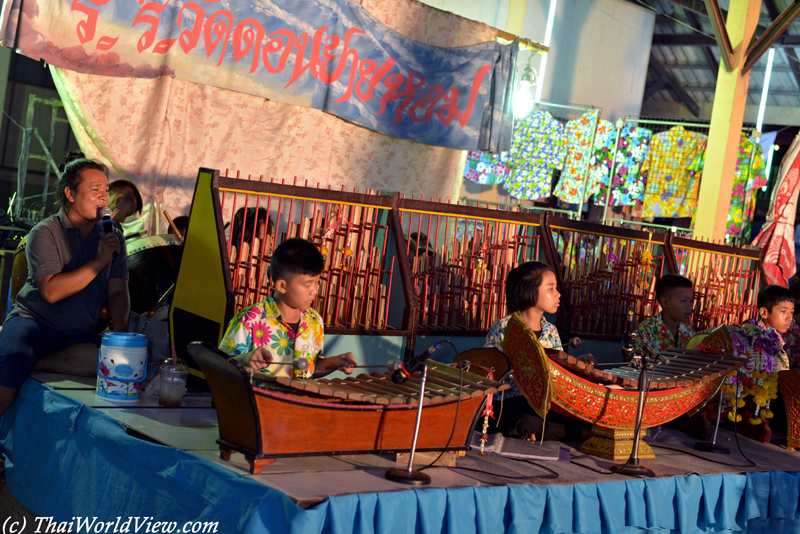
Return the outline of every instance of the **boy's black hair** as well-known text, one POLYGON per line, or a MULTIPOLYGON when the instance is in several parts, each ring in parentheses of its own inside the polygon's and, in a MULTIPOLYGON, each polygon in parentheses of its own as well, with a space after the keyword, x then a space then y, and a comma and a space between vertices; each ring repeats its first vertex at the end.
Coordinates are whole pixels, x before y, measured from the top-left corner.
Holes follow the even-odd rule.
POLYGON ((291 276, 301 275, 316 276, 322 273, 324 266, 324 259, 316 245, 309 241, 301 238, 292 238, 284 241, 276 248, 271 258, 270 271, 273 282, 283 279, 288 281, 291 276))
POLYGON ((538 261, 529 261, 521 264, 511 270, 507 276, 505 289, 507 308, 509 313, 521 312, 535 306, 538 299, 538 292, 543 280, 543 274, 548 271, 553 272, 553 269, 546 264, 538 261))
MULTIPOLYGON (((176 229, 180 232, 184 232, 188 228, 189 218, 188 216, 179 216, 173 219, 173 224, 176 229)), ((168 228, 168 233, 172 233, 173 228, 172 225, 168 228)))
POLYGON ((672 291, 679 288, 686 288, 693 289, 693 284, 691 280, 681 275, 675 274, 666 274, 661 276, 657 282, 655 287, 656 299, 658 302, 663 297, 669 296, 672 291))
POLYGON ((774 284, 765 286, 758 294, 757 299, 757 307, 760 309, 765 307, 770 314, 774 306, 787 301, 794 303, 795 301, 793 294, 788 288, 774 284))
POLYGON ((268 216, 268 211, 264 208, 247 208, 241 207, 235 214, 233 220, 231 234, 231 241, 232 245, 238 248, 244 243, 253 244, 254 238, 262 239, 263 235, 252 235, 257 232, 258 227, 263 221, 267 226, 267 234, 272 234, 273 226, 272 220, 268 216))
POLYGON ((796 305, 800 303, 800 282, 796 282, 792 284, 791 284, 788 289, 792 294, 794 298, 795 302, 796 305))
POLYGON ((141 194, 138 189, 134 183, 128 180, 120 179, 122 180, 117 180, 109 184, 109 193, 116 192, 125 187, 129 188, 134 195, 136 203, 136 211, 141 214, 143 207, 143 202, 141 194))

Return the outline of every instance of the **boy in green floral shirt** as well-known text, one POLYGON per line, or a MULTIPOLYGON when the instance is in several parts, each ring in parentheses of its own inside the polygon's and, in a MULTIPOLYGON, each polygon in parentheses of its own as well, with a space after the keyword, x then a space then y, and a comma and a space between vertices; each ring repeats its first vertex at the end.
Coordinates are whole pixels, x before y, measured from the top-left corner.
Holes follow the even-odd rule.
POLYGON ((322 355, 324 331, 323 321, 318 313, 311 308, 318 292, 320 276, 324 266, 324 259, 315 245, 309 241, 299 238, 293 238, 285 241, 275 249, 269 266, 274 286, 273 295, 237 314, 231 321, 220 344, 220 350, 234 356, 238 362, 269 375, 300 378, 322 377, 335 370, 351 373, 355 365, 352 352, 325 359, 322 355), (294 361, 304 359, 309 363, 306 369, 295 368, 294 361))
MULTIPOLYGON (((675 274, 665 274, 657 281, 655 289, 657 301, 661 308, 660 313, 640 323, 637 330, 641 340, 657 352, 673 347, 684 347, 695 332, 691 325, 691 315, 693 307, 693 284, 688 278, 675 274)), ((643 347, 637 347, 640 351, 643 347)))

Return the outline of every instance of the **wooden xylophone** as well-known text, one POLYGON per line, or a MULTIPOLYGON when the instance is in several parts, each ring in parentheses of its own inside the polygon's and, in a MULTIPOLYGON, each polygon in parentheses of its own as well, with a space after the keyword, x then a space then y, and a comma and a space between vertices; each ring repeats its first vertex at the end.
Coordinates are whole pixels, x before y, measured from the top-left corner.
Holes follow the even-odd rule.
MULTIPOLYGON (((243 452, 254 474, 279 457, 332 454, 389 453, 410 451, 419 399, 419 380, 413 377, 401 385, 392 383, 390 373, 375 373, 342 379, 298 380, 287 378, 270 378, 270 387, 261 387, 258 381, 251 383, 251 375, 227 360, 227 355, 206 343, 191 343, 189 352, 202 369, 211 389, 218 415, 221 457, 229 461, 232 452, 243 452)), ((417 446, 417 451, 467 450, 474 421, 484 403, 486 396, 507 389, 508 385, 463 372, 463 387, 459 386, 459 370, 430 361, 417 446)))
MULTIPOLYGON (((630 455, 637 410, 638 393, 636 389, 639 373, 631 367, 603 370, 587 367, 573 358, 562 353, 549 356, 521 318, 516 314, 509 320, 505 334, 506 354, 511 362, 516 382, 530 404, 541 417, 545 418, 550 409, 592 423, 594 435, 580 447, 582 452, 615 460, 626 460, 630 455)), ((667 362, 653 366, 653 379, 643 412, 642 429, 666 423, 680 416, 700 409, 717 393, 725 375, 745 362, 746 358, 680 349, 671 349, 663 353, 669 358, 667 362)), ((639 459, 655 459, 651 448, 645 442, 640 442, 639 459)))
MULTIPOLYGON (((663 359, 656 363, 649 362, 648 375, 650 382, 649 390, 657 390, 679 388, 689 388, 723 377, 743 363, 747 359, 726 354, 705 353, 695 350, 674 347, 660 352, 663 359)), ((626 388, 636 388, 638 384, 639 371, 630 365, 624 365, 616 368, 602 369, 587 365, 561 351, 545 349, 545 353, 554 361, 573 373, 577 375, 609 385, 615 385, 626 388)))

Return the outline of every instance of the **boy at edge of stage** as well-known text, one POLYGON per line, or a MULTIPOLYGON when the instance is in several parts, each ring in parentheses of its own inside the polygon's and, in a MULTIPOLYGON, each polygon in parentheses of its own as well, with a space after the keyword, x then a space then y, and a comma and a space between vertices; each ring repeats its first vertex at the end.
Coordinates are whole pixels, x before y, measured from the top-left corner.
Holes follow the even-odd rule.
POLYGON ((677 274, 665 274, 657 281, 655 289, 657 301, 661 308, 661 312, 654 316, 641 322, 638 327, 637 331, 642 341, 646 343, 657 352, 673 347, 684 347, 695 332, 691 325, 691 317, 693 306, 693 286, 692 281, 685 277, 677 274))
MULTIPOLYGON (((781 335, 781 340, 790 328, 794 318, 795 302, 792 292, 788 289, 779 285, 768 285, 758 293, 757 300, 758 316, 744 322, 748 324, 754 324, 765 330, 771 328, 781 335)), ((777 361, 776 371, 786 370, 788 360, 785 353, 777 361)))
POLYGON ((293 238, 285 241, 276 248, 271 259, 270 270, 274 286, 273 294, 262 301, 241 311, 231 321, 220 344, 220 350, 234 356, 237 362, 269 375, 299 378, 322 377, 337 369, 350 375, 356 363, 351 352, 325 359, 322 354, 324 330, 322 318, 311 307, 317 295, 321 273, 324 267, 324 258, 315 245, 309 241, 299 238, 293 238), (306 369, 292 364, 303 358, 309 363, 306 369))
POLYGON ((800 282, 795 282, 788 287, 794 299, 795 307, 795 315, 787 332, 782 336, 786 344, 784 348, 789 360, 789 369, 800 369, 800 306, 797 305, 800 303, 800 282))

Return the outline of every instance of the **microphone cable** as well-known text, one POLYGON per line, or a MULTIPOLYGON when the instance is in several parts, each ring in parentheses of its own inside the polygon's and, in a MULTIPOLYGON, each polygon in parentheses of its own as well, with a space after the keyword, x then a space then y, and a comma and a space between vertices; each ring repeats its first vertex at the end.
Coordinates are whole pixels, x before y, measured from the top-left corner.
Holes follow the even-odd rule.
MULTIPOLYGON (((417 470, 422 471, 431 467, 438 461, 439 461, 449 447, 454 435, 457 424, 460 411, 461 398, 463 391, 463 373, 462 362, 460 353, 453 343, 448 340, 444 340, 444 342, 451 346, 455 353, 458 360, 459 370, 459 385, 455 416, 450 435, 444 449, 439 454, 434 460, 427 465, 417 470)), ((420 403, 422 403, 424 399, 420 398, 420 403)), ((470 428, 470 433, 472 432, 472 428, 470 428)))
MULTIPOLYGON (((507 459, 528 463, 541 468, 551 474, 545 475, 517 476, 505 475, 475 468, 460 466, 452 466, 447 468, 449 469, 470 472, 481 473, 489 476, 501 478, 508 480, 521 481, 527 480, 531 481, 540 480, 553 480, 559 478, 559 474, 555 471, 531 460, 527 460, 516 458, 503 457, 507 459)), ((502 486, 502 484, 495 484, 489 483, 466 474, 463 475, 478 480, 482 483, 497 487, 502 486)))
POLYGON ((738 405, 740 388, 737 383, 737 385, 734 397, 735 402, 734 407, 734 415, 733 419, 734 427, 734 435, 737 448, 740 453, 744 459, 748 461, 751 465, 753 467, 757 466, 756 462, 755 462, 745 455, 741 448, 741 446, 738 437, 738 423, 737 419, 738 411, 738 405))
MULTIPOLYGON (((735 405, 733 422, 734 424, 734 435, 737 447, 741 455, 750 465, 742 465, 729 463, 716 460, 694 453, 689 450, 685 450, 667 446, 650 443, 650 446, 663 450, 671 451, 689 455, 715 464, 731 467, 743 468, 756 466, 758 464, 745 455, 741 448, 738 438, 737 423, 736 418, 738 406, 735 405)), ((738 401, 739 388, 737 387, 734 399, 737 405, 738 401)))

